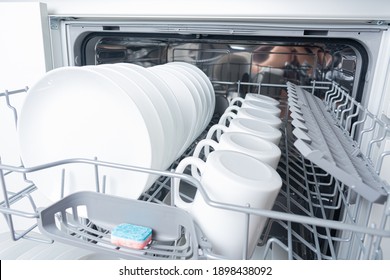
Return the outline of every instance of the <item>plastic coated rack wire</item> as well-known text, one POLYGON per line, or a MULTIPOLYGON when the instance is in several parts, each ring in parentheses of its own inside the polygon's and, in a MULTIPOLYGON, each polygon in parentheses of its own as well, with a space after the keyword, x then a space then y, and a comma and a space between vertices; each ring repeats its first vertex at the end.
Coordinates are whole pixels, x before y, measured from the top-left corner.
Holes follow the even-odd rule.
MULTIPOLYGON (((285 109, 283 133, 283 139, 281 143, 282 156, 277 170, 283 179, 283 186, 273 210, 256 209, 218 203, 210 200, 200 184, 192 182, 195 188, 204 195, 206 203, 216 207, 267 217, 270 221, 259 242, 259 247, 264 247, 264 254, 259 258, 271 258, 278 247, 282 252, 282 258, 293 259, 376 259, 381 258, 381 239, 390 238, 390 231, 385 229, 388 223, 389 212, 383 211, 381 220, 375 225, 369 219, 370 213, 375 204, 359 193, 355 193, 353 205, 351 204, 353 193, 350 186, 329 172, 304 157, 293 144, 297 138, 292 132, 292 122, 289 116, 290 112, 285 109)), ((30 168, 4 164, 0 164, 1 185, 5 198, 1 205, 0 210, 10 222, 14 216, 23 217, 41 222, 41 213, 49 207, 40 205, 36 206, 31 194, 36 190, 35 184, 27 180, 26 185, 16 192, 8 190, 5 178, 15 173, 25 176, 29 173, 60 165, 65 169, 67 164, 77 163, 98 166, 108 166, 142 172, 156 172, 162 176, 152 188, 143 194, 140 199, 148 203, 166 204, 165 198, 170 195, 170 182, 172 177, 183 176, 183 181, 187 176, 168 171, 155 171, 112 163, 101 162, 97 159, 64 159, 64 160, 30 168), (11 207, 13 202, 26 198, 33 205, 31 213, 11 207)), ((174 253, 177 248, 167 255, 171 258, 186 258, 190 257, 221 258, 209 251, 210 245, 197 238, 201 252, 192 247, 181 255, 174 253)), ((80 239, 84 245, 93 250, 99 251, 98 243, 80 233, 80 239)), ((347 115, 334 106, 333 110, 341 119, 343 123, 352 126, 357 122, 351 117, 347 122, 347 115)), ((13 224, 9 223, 11 233, 16 241, 20 238, 29 238, 30 227, 22 233, 14 231, 13 224)), ((316 89, 323 90, 328 89, 328 99, 332 99, 330 83, 317 84, 312 91, 316 89)), ((7 92, 0 94, 0 97, 5 97, 9 109, 13 108, 11 100, 12 95, 7 92)), ((67 239, 73 238, 74 234, 70 236, 62 236, 62 242, 75 243, 67 239)), ((283 90, 287 88, 286 84, 272 86, 283 90)), ((89 228, 90 222, 80 224, 84 228, 89 228)), ((130 253, 126 256, 136 258, 140 255, 130 253)), ((155 254, 142 256, 142 258, 153 258, 155 254)), ((184 156, 191 155, 191 146, 184 156)), ((281 100, 282 106, 286 106, 287 100, 281 100)), ((202 237, 202 232, 195 231, 198 237, 202 237)), ((240 86, 241 82, 235 83, 230 84, 240 86)), ((385 201, 384 210, 389 203, 385 201)), ((171 201, 169 205, 173 205, 175 201, 171 201)), ((355 124, 355 130, 360 131, 355 124)))

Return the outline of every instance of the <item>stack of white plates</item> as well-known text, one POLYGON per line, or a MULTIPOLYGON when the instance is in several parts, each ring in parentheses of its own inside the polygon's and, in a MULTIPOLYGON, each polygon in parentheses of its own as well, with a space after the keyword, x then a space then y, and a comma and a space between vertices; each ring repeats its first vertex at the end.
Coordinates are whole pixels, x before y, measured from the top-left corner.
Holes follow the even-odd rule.
MULTIPOLYGON (((169 167, 199 135, 207 126, 214 112, 215 102, 214 90, 207 76, 195 66, 186 63, 174 62, 149 68, 124 63, 93 66, 60 68, 49 72, 29 90, 19 118, 18 131, 22 160, 25 166, 29 167, 69 158, 86 158, 150 168, 163 170, 169 167)), ((132 198, 138 198, 144 190, 152 185, 156 177, 145 173, 131 172, 101 167, 99 171, 99 181, 106 175, 105 186, 106 193, 132 198)), ((65 173, 65 195, 80 190, 96 190, 95 167, 78 164, 66 166, 65 173)), ((60 199, 60 190, 63 167, 49 169, 31 174, 29 178, 33 180, 39 189, 53 201, 60 199)))
POLYGON ((201 132, 205 130, 213 115, 215 107, 215 96, 213 87, 208 77, 198 68, 190 64, 181 62, 173 62, 168 64, 152 67, 150 70, 168 83, 172 88, 173 92, 181 106, 184 120, 187 120, 187 124, 191 123, 191 126, 187 126, 183 131, 181 148, 176 155, 176 158, 183 153, 186 148, 199 136, 201 132))

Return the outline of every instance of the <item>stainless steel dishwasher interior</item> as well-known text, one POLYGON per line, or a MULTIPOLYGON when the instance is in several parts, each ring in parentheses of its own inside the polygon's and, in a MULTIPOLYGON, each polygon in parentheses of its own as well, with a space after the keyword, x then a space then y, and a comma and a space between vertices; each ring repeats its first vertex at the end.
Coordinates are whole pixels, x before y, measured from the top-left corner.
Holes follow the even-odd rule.
MULTIPOLYGON (((370 218, 371 211, 378 206, 388 207, 388 201, 377 202, 368 200, 364 195, 356 194, 350 186, 304 157, 294 144, 297 139, 293 132, 291 112, 289 106, 286 82, 292 82, 299 85, 310 93, 325 101, 330 92, 342 91, 356 100, 362 100, 362 93, 358 82, 364 74, 364 61, 358 59, 364 55, 357 52, 355 47, 345 43, 329 44, 310 42, 293 44, 285 42, 279 44, 244 42, 224 44, 220 42, 190 43, 172 40, 149 38, 139 43, 139 38, 115 37, 111 36, 96 36, 86 41, 84 50, 80 52, 80 64, 96 64, 122 62, 135 63, 145 66, 149 66, 174 61, 185 61, 196 65, 210 77, 215 89, 217 101, 215 114, 210 126, 216 123, 232 98, 236 96, 244 96, 248 92, 255 92, 273 97, 279 100, 281 104, 283 125, 281 129, 283 133, 281 144, 282 156, 277 170, 283 180, 283 186, 272 211, 264 214, 269 218, 268 224, 259 241, 258 247, 253 258, 260 259, 382 259, 381 239, 388 239, 390 235, 385 229, 388 224, 388 211, 381 212, 379 222, 374 226, 370 218)), ((161 176, 151 188, 141 196, 138 200, 160 204, 171 204, 170 187, 171 176, 161 176)), ((32 183, 16 192, 8 192, 4 178, 12 173, 3 167, 2 176, 2 183, 5 196, 10 198, 0 205, 5 209, 9 209, 12 203, 22 199, 30 200, 33 208, 31 216, 36 219, 36 208, 30 193, 34 193, 35 187, 32 183)), ((330 105, 335 107, 333 111, 341 119, 351 116, 351 121, 357 123, 361 118, 361 113, 353 115, 358 109, 351 113, 341 114, 336 112, 345 110, 332 100, 330 105)), ((17 112, 12 109, 12 96, 19 94, 25 94, 25 90, 1 93, 2 101, 7 103, 10 110, 15 112, 15 122, 17 122, 17 112)), ((176 162, 172 163, 173 170, 181 158, 191 155, 196 143, 206 135, 202 134, 176 162)), ((184 195, 190 200, 196 190, 188 184, 184 195)), ((15 233, 16 239, 29 235, 30 228, 23 233, 15 233)), ((357 124, 351 138, 356 139, 357 132, 364 129, 357 124)), ((9 222, 14 212, 3 210, 9 222)), ((369 136, 381 145, 382 140, 376 136, 369 136)), ((182 258, 171 253, 167 258, 182 258)), ((384 151, 381 157, 386 157, 388 152, 384 151)), ((202 254, 207 257, 207 249, 202 254)))

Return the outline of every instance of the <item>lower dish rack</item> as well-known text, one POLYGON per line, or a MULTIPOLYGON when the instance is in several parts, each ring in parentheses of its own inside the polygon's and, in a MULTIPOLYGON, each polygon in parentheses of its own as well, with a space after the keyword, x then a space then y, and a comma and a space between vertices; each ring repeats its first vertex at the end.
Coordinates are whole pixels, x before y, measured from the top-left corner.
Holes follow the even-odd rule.
MULTIPOLYGON (((200 191, 205 197, 205 201, 212 206, 242 212, 248 215, 260 215, 268 218, 268 223, 260 239, 253 258, 262 259, 383 259, 382 248, 383 240, 390 240, 389 217, 389 191, 385 183, 381 192, 380 201, 373 199, 364 192, 355 192, 354 187, 320 166, 305 156, 294 144, 298 138, 293 134, 293 112, 288 111, 287 99, 282 101, 284 125, 281 129, 283 133, 280 146, 282 154, 277 170, 284 182, 273 209, 267 210, 248 208, 218 203, 208 198, 200 183, 191 176, 175 173, 174 169, 180 159, 173 163, 171 171, 152 170, 113 163, 102 162, 96 159, 71 159, 27 169, 22 166, 0 164, 0 182, 4 197, 0 210, 4 214, 13 239, 29 238, 29 233, 38 226, 43 235, 53 240, 126 259, 219 259, 224 257, 212 254, 212 247, 188 213, 174 207, 174 196, 171 192, 171 178, 178 178, 186 182, 188 187, 183 195, 191 201, 195 191, 200 191), (83 192, 72 194, 51 205, 36 206, 32 195, 36 189, 35 185, 27 179, 29 173, 61 165, 65 166, 70 163, 87 164, 97 166, 105 166, 133 171, 154 173, 161 177, 137 200, 115 197, 103 193, 83 192), (148 226, 154 230, 153 242, 143 250, 135 250, 117 247, 109 242, 110 230, 115 224, 126 222, 148 226), (7 186, 7 178, 15 173, 21 174, 27 186, 11 192, 7 186), (34 225, 20 232, 16 231, 13 224, 13 218, 17 216, 38 221, 34 225), (30 201, 33 211, 18 210, 12 205, 20 200, 30 201), (381 208, 378 220, 374 221, 370 218, 373 208, 381 208)), ((311 90, 332 92, 337 85, 329 83, 317 84, 311 90)), ((23 91, 1 93, 9 108, 14 108, 10 101, 10 96, 23 91)), ((197 141, 191 145, 182 158, 190 155, 197 143, 205 135, 201 135, 197 141)), ((287 95, 288 86, 284 84, 277 87, 287 95)), ((264 85, 247 83, 254 88, 264 85)), ((228 86, 244 84, 231 82, 228 86)), ((384 158, 389 153, 383 152, 380 157, 384 158)))

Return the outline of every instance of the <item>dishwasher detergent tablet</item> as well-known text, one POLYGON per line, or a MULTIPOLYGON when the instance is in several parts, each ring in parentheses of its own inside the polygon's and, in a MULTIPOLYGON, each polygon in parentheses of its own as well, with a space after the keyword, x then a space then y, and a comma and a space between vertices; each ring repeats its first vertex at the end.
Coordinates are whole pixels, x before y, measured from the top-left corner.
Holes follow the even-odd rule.
POLYGON ((152 229, 147 227, 136 225, 123 223, 116 226, 111 232, 111 243, 115 245, 120 246, 126 247, 134 249, 142 249, 151 242, 152 233, 152 229))

